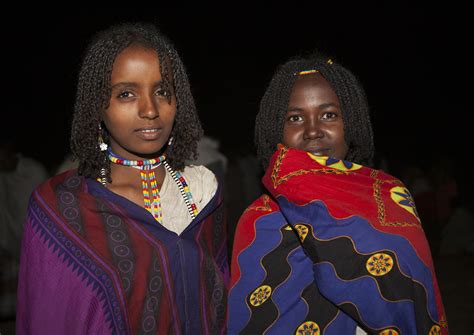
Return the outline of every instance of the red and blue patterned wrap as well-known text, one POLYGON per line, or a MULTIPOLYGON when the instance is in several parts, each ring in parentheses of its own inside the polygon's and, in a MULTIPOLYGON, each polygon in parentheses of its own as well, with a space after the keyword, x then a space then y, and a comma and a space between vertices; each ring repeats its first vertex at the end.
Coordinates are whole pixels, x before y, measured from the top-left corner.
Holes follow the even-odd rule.
POLYGON ((279 145, 262 180, 269 193, 256 200, 243 214, 236 229, 232 262, 228 317, 230 334, 354 334, 357 325, 370 334, 449 334, 429 247, 411 195, 401 181, 383 172, 345 161, 311 155, 306 152, 279 145))

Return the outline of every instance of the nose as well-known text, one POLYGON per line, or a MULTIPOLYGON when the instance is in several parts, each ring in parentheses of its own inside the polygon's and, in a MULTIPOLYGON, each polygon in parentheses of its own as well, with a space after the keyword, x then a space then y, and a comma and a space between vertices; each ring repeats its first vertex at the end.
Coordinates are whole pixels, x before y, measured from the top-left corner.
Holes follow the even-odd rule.
POLYGON ((324 133, 321 126, 321 122, 319 120, 315 119, 311 119, 306 122, 304 132, 304 139, 309 140, 311 140, 321 138, 324 136, 324 133))
POLYGON ((139 116, 142 118, 154 119, 158 117, 159 117, 159 105, 154 96, 148 96, 148 95, 143 98, 139 107, 139 116))

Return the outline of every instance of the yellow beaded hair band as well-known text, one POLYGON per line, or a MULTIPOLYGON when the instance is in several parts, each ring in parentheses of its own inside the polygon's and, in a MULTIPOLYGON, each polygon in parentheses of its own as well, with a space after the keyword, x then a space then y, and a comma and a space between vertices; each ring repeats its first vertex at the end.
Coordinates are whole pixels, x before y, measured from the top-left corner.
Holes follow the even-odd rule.
MULTIPOLYGON (((297 75, 306 75, 310 74, 319 73, 319 70, 312 69, 310 70, 306 70, 298 72, 297 75)), ((333 63, 332 59, 328 59, 326 63, 330 65, 334 64, 333 63)))
POLYGON ((312 69, 314 70, 307 70, 298 72, 298 75, 303 76, 301 75, 306 75, 316 73, 320 73, 318 72, 320 71, 316 70, 312 69))

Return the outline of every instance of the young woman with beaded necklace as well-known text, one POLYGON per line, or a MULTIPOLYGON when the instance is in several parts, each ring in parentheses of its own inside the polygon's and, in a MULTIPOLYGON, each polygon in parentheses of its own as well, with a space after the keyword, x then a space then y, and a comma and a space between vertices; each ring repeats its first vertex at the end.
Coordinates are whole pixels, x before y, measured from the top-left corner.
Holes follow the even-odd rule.
POLYGON ((185 160, 195 157, 202 131, 183 65, 172 44, 152 25, 141 23, 114 26, 96 35, 88 48, 80 71, 71 138, 72 151, 80 167, 55 176, 36 189, 31 198, 23 241, 18 295, 17 334, 27 334, 38 331, 50 334, 81 333, 108 334, 163 333, 221 333, 225 330, 226 298, 228 275, 226 232, 223 220, 221 190, 213 173, 202 166, 185 166, 185 160))

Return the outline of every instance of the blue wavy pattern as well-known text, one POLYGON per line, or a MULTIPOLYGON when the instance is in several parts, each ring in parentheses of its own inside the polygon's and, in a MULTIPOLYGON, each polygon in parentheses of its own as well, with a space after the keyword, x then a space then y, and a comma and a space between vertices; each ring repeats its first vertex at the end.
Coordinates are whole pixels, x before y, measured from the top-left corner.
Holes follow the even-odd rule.
POLYGON ((291 334, 299 324, 303 322, 308 312, 308 306, 301 297, 301 293, 307 286, 313 282, 314 278, 312 267, 312 262, 304 253, 300 246, 290 253, 288 260, 291 269, 291 273, 286 282, 274 290, 272 295, 272 299, 278 309, 280 314, 278 319, 271 327, 266 334, 291 334), (298 294, 294 293, 298 290, 298 294))
POLYGON ((406 238, 393 234, 381 232, 373 228, 367 220, 359 216, 354 216, 344 219, 338 220, 331 216, 327 208, 322 201, 315 201, 303 206, 298 206, 289 202, 285 197, 281 196, 278 201, 288 220, 292 223, 305 223, 310 224, 313 228, 315 236, 319 239, 326 240, 344 236, 350 237, 353 241, 358 252, 365 254, 369 254, 381 250, 391 250, 396 254, 400 267, 404 274, 409 276, 423 285, 427 291, 428 309, 431 316, 435 321, 439 321, 436 305, 431 271, 418 256, 412 246, 406 238), (310 222, 308 218, 312 218, 310 222))
POLYGON ((355 334, 357 324, 355 321, 342 311, 340 311, 336 317, 324 330, 324 335, 332 335, 351 334, 355 334))
POLYGON ((377 284, 373 278, 369 277, 362 277, 352 281, 343 281, 336 276, 333 265, 326 263, 315 264, 316 279, 321 290, 325 292, 345 292, 339 296, 335 294, 328 298, 335 304, 340 304, 350 302, 357 306, 360 315, 368 326, 372 328, 378 329, 390 326, 396 324, 400 329, 402 334, 408 334, 414 329, 416 329, 416 322, 413 302, 407 300, 395 302, 390 302, 385 300, 380 296, 377 284), (370 304, 367 304, 367 298, 370 294, 370 304), (324 278, 324 280, 319 279, 324 278))
POLYGON ((255 222, 256 231, 254 240, 247 249, 243 250, 238 257, 238 261, 241 272, 241 277, 230 292, 229 301, 229 315, 233 316, 229 320, 228 330, 229 334, 238 334, 247 323, 250 318, 250 312, 246 303, 241 297, 245 297, 249 292, 249 288, 256 288, 261 284, 266 275, 261 263, 262 258, 274 249, 280 244, 282 238, 281 234, 274 234, 282 227, 287 224, 279 211, 259 218, 255 222))

